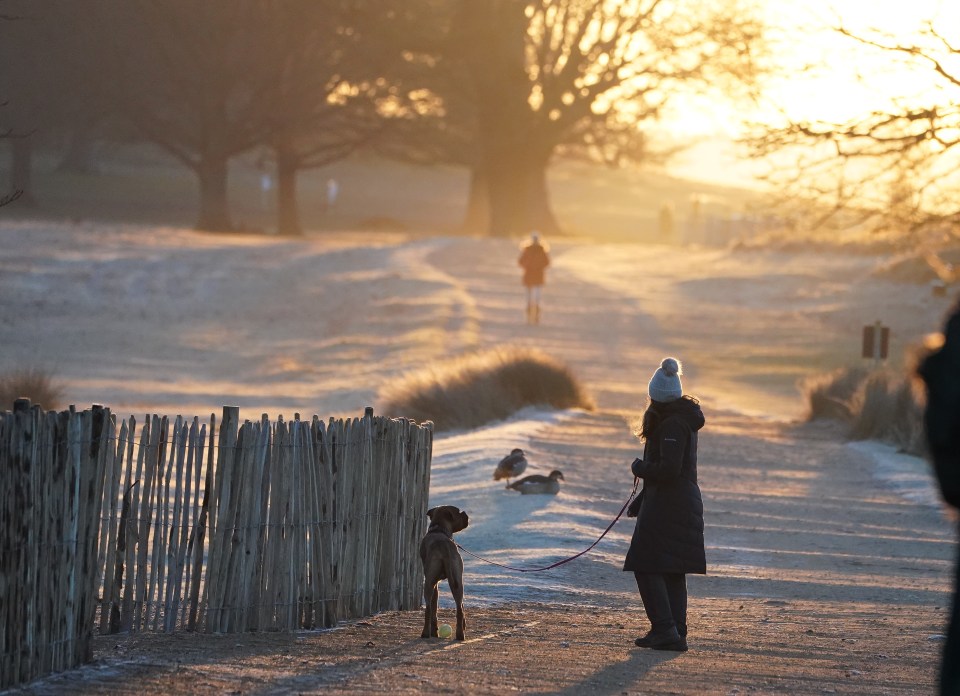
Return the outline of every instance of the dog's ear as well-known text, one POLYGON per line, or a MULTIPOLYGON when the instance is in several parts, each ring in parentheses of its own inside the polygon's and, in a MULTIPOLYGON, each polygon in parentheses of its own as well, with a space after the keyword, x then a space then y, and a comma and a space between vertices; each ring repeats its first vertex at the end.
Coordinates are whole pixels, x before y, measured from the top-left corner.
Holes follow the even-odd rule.
POLYGON ((428 510, 426 514, 431 521, 433 521, 434 514, 435 514, 439 508, 435 507, 433 508, 428 510))
POLYGON ((467 513, 462 511, 458 511, 458 513, 454 516, 453 523, 454 526, 453 531, 456 532, 461 531, 468 526, 469 520, 467 513))

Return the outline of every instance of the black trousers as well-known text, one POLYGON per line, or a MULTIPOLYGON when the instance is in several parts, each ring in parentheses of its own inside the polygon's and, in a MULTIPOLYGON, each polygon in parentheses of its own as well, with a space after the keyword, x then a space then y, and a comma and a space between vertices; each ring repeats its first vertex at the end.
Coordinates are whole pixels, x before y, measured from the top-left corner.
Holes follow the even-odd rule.
POLYGON ((674 626, 681 637, 687 637, 687 590, 685 574, 659 574, 635 572, 634 573, 646 614, 655 632, 670 631, 674 626))

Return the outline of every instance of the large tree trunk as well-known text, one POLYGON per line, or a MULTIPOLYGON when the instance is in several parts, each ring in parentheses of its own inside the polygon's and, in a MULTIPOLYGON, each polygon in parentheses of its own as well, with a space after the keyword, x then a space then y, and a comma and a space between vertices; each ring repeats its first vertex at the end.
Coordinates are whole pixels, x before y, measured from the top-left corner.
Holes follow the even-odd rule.
POLYGON ((550 163, 544 162, 538 164, 531 162, 531 167, 529 171, 529 184, 528 193, 530 220, 531 229, 535 229, 547 235, 552 235, 560 232, 560 228, 552 209, 547 182, 547 171, 550 163))
POLYGON ((94 141, 89 132, 90 125, 85 124, 73 126, 68 134, 65 152, 57 168, 58 172, 81 174, 93 173, 95 169, 94 160, 94 141))
POLYGON ((527 28, 524 5, 510 0, 466 0, 460 4, 455 23, 455 39, 464 57, 477 108, 477 144, 479 155, 477 166, 485 178, 489 202, 489 217, 486 229, 490 235, 504 237, 523 235, 529 233, 529 179, 526 173, 529 164, 525 161, 531 135, 528 122, 530 82, 525 69, 524 45, 527 28))
POLYGON ((303 233, 299 217, 297 197, 297 174, 300 167, 300 161, 297 156, 282 148, 275 148, 275 154, 277 165, 277 231, 279 235, 288 236, 301 236, 303 233))
POLYGON ((464 232, 471 234, 490 234, 490 201, 488 179, 482 168, 478 166, 474 166, 471 171, 466 212, 462 227, 464 232))
POLYGON ((529 233, 528 186, 528 178, 524 171, 522 159, 502 157, 498 161, 490 163, 490 175, 489 190, 490 208, 489 235, 497 237, 521 236, 529 233))
POLYGON ((231 231, 233 227, 230 217, 227 194, 228 170, 228 158, 221 156, 205 155, 196 170, 200 186, 200 209, 199 218, 196 224, 197 230, 210 231, 231 231))
POLYGON ((488 160, 490 174, 489 193, 490 216, 488 232, 492 236, 524 236, 535 230, 548 234, 555 234, 559 228, 550 206, 546 181, 547 159, 524 149, 514 149, 508 152, 502 150, 496 159, 488 160))
POLYGON ((32 138, 27 134, 26 136, 14 136, 10 138, 12 160, 10 186, 12 192, 21 191, 17 204, 31 207, 36 206, 37 202, 33 192, 32 164, 33 150, 32 138))

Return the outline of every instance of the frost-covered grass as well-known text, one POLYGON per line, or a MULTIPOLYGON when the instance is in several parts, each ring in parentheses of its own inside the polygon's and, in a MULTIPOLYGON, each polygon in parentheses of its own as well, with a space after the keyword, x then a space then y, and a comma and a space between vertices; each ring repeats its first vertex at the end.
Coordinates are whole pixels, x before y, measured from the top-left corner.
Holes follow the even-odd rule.
POLYGON ((850 438, 858 440, 870 439, 892 443, 908 453, 922 455, 924 451, 924 443, 922 419, 924 397, 922 387, 910 373, 899 373, 887 368, 870 369, 856 367, 839 369, 831 373, 810 379, 803 386, 809 408, 808 419, 831 418, 848 423, 850 438))
POLYGON ((505 347, 461 356, 400 377, 397 381, 386 386, 380 396, 380 411, 387 415, 408 417, 420 421, 432 420, 437 430, 467 429, 506 418, 527 406, 547 406, 557 409, 581 408, 587 410, 595 408, 593 400, 567 365, 534 348, 505 347))

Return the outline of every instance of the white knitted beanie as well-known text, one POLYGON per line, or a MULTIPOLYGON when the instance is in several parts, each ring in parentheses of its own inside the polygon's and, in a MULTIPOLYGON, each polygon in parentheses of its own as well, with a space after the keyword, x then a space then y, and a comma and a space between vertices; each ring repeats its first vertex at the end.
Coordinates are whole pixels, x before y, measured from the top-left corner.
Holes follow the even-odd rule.
POLYGON ((682 372, 682 366, 678 359, 667 357, 662 361, 661 365, 654 373, 648 385, 648 395, 654 401, 665 403, 680 399, 683 395, 681 380, 679 376, 682 372))

